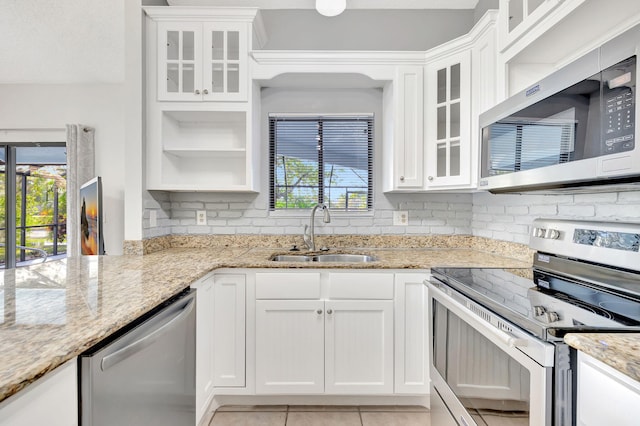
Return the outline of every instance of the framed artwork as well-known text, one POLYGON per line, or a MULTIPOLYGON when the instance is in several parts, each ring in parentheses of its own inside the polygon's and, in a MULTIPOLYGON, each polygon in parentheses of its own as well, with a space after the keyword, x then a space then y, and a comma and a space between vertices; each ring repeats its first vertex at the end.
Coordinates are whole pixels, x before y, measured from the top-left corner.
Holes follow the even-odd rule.
POLYGON ((102 224, 103 215, 102 206, 102 192, 101 177, 98 176, 83 184, 80 189, 80 238, 81 254, 86 255, 99 255, 104 254, 104 246, 102 224))

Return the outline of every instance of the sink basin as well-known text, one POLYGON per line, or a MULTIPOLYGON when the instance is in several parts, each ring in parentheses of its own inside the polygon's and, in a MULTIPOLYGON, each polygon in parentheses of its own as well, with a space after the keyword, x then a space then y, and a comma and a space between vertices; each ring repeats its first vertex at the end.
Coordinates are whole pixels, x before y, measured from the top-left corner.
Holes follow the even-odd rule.
POLYGON ((313 260, 319 262, 337 262, 360 263, 364 263, 371 262, 377 260, 373 257, 368 255, 348 254, 325 254, 314 256, 313 260))
POLYGON ((276 255, 270 260, 281 262, 333 262, 356 263, 365 263, 377 260, 375 257, 367 255, 351 254, 322 254, 313 256, 305 255, 276 255))
POLYGON ((289 262, 309 262, 313 260, 313 256, 299 255, 276 255, 271 259, 272 261, 289 262))

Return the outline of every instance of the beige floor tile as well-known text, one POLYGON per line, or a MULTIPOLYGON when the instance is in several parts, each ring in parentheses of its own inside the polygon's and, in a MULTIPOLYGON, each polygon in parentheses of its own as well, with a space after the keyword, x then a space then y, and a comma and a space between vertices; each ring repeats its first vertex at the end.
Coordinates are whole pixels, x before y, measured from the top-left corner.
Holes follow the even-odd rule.
POLYGON ((251 412, 255 411, 260 412, 287 412, 287 405, 226 405, 220 407, 215 411, 220 412, 251 412))
POLYGON ((289 412, 288 415, 286 425, 289 426, 333 426, 337 425, 342 426, 361 426, 360 414, 357 412, 289 412))
POLYGON ((285 412, 216 412, 209 426, 283 426, 285 425, 287 413, 285 412))
POLYGON ((367 406, 360 406, 360 411, 363 412, 428 412, 428 409, 425 407, 417 405, 371 405, 367 406))
POLYGON ((361 412, 363 426, 430 426, 430 416, 428 412, 361 412))
POLYGON ((358 406, 339 405, 289 405, 289 412, 358 412, 358 406))

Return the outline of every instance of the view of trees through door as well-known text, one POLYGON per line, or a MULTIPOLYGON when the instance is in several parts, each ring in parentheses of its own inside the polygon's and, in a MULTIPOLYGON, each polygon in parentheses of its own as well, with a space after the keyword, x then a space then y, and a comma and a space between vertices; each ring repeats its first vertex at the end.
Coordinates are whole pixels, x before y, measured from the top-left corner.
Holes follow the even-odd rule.
POLYGON ((38 263, 46 259, 54 259, 66 255, 67 191, 66 179, 67 173, 66 148, 64 143, 49 143, 27 144, 21 143, 17 145, 0 145, 0 268, 8 268, 38 263))

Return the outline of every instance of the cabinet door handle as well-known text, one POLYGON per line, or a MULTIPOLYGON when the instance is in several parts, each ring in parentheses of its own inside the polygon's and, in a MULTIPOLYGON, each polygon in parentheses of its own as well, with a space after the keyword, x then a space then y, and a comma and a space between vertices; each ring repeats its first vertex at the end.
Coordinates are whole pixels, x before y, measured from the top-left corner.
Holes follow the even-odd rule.
POLYGON ((329 314, 329 315, 333 313, 332 309, 327 309, 327 314, 329 314))
POLYGON ((318 309, 317 312, 317 314, 320 314, 318 315, 322 314, 323 310, 322 312, 322 309, 318 309))
POLYGON ((209 89, 204 89, 203 91, 203 95, 204 93, 205 95, 209 93, 208 90, 209 89))
POLYGON ((428 180, 431 181, 435 180, 434 179, 434 177, 432 176, 428 176, 428 180))
POLYGON ((404 176, 400 176, 400 181, 403 182, 405 181, 405 177, 404 176))
POLYGON ((200 95, 200 90, 196 89, 194 93, 196 95, 200 95))

